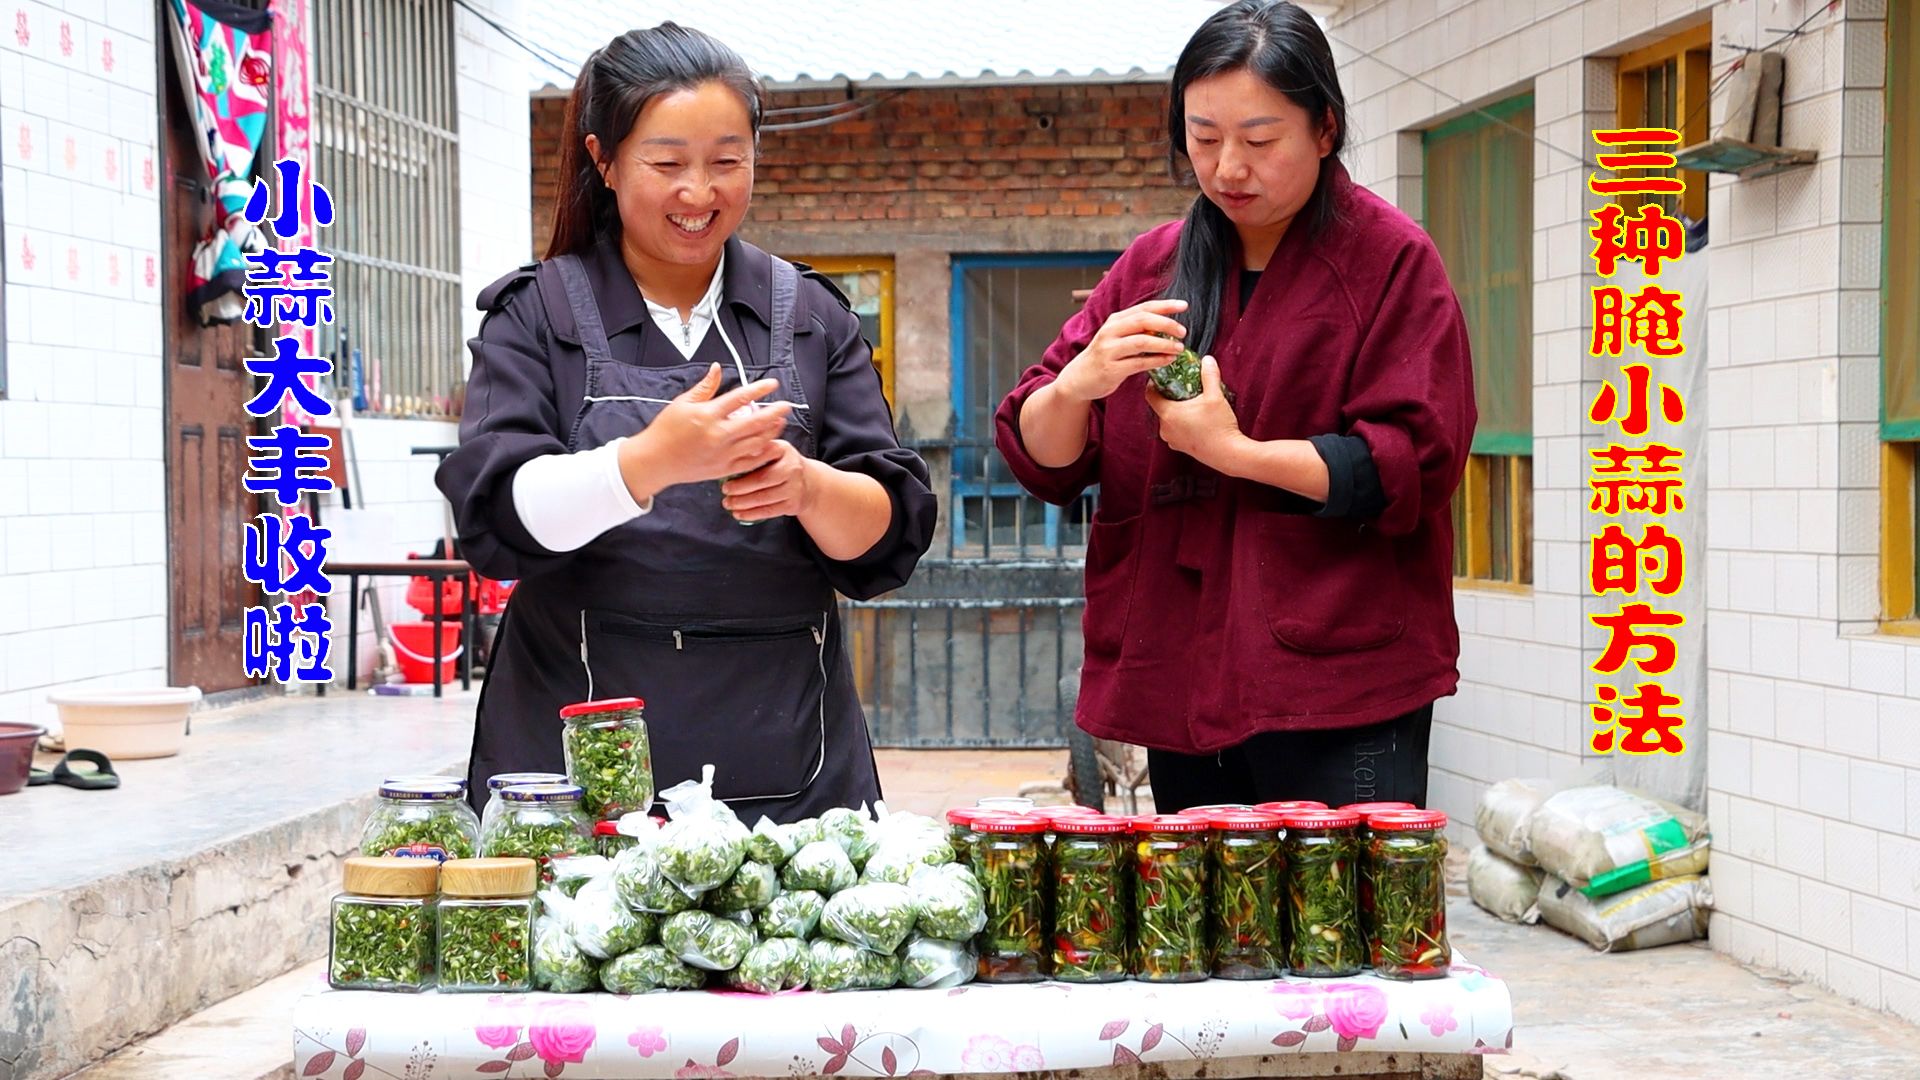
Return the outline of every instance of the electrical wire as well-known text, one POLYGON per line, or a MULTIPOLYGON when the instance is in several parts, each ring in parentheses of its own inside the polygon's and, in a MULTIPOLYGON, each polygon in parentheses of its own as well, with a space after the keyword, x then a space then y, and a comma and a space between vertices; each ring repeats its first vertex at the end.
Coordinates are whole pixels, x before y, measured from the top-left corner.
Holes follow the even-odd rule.
POLYGON ((529 42, 474 6, 469 0, 453 0, 457 6, 466 10, 513 44, 565 77, 570 83, 577 78, 581 65, 568 61, 557 53, 551 52, 529 42))

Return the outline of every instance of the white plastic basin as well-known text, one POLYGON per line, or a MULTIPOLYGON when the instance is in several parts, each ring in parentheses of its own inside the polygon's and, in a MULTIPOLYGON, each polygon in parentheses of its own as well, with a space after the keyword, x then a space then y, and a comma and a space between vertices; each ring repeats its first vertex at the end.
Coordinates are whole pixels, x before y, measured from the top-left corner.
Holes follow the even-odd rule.
POLYGON ((47 700, 59 708, 64 742, 67 749, 94 749, 113 759, 135 759, 171 756, 179 752, 187 729, 187 716, 203 696, 199 688, 191 686, 132 689, 92 689, 57 692, 49 695, 47 700))

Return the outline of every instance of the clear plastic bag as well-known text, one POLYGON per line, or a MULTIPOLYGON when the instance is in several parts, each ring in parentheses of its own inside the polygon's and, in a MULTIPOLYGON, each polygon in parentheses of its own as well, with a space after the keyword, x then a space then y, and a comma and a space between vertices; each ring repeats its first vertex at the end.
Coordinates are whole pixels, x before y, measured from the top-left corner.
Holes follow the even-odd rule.
POLYGON ((918 907, 908 886, 889 883, 858 884, 827 899, 820 922, 821 933, 876 953, 893 954, 913 929, 918 916, 918 907))
POLYGON ((796 852, 809 844, 827 839, 819 818, 808 818, 783 826, 794 842, 796 852))
POLYGON ((847 855, 856 870, 862 868, 875 849, 877 843, 872 833, 873 823, 864 806, 859 810, 834 808, 821 815, 820 824, 825 838, 836 842, 847 855))
POLYGON ((636 910, 622 900, 611 874, 590 879, 571 903, 569 926, 575 944, 589 956, 597 960, 605 960, 631 951, 654 940, 658 918, 653 914, 636 910))
POLYGON ((661 871, 691 895, 699 896, 727 882, 744 860, 749 833, 729 807, 711 796, 712 765, 704 766, 702 780, 682 782, 661 795, 671 819, 662 830, 656 847, 661 871))
POLYGON ((599 977, 602 988, 614 994, 632 994, 660 991, 701 989, 706 983, 706 973, 683 963, 661 945, 648 945, 608 961, 600 966, 599 977))
POLYGON ((808 890, 829 896, 855 884, 857 880, 857 872, 845 851, 836 841, 825 840, 812 843, 800 849, 781 871, 781 884, 787 891, 808 890))
POLYGON ((551 914, 538 917, 535 922, 532 969, 536 989, 560 993, 577 993, 594 990, 598 981, 597 964, 576 945, 562 918, 551 914))
POLYGON ((959 986, 972 981, 977 973, 977 956, 970 941, 950 941, 913 934, 899 949, 899 986, 918 989, 941 989, 959 986))
POLYGON ((611 860, 598 855, 579 855, 554 859, 548 867, 554 877, 551 883, 553 889, 568 897, 576 896, 591 879, 611 875, 613 865, 611 860))
POLYGON ((706 897, 705 907, 716 912, 757 911, 764 908, 780 895, 781 889, 777 872, 773 866, 752 860, 746 860, 728 881, 706 897))
POLYGON ((863 989, 884 989, 895 985, 899 976, 899 960, 892 954, 874 953, 843 942, 822 938, 810 943, 808 953, 809 986, 813 989, 827 992, 863 989))
POLYGON ((763 816, 755 825, 747 842, 746 853, 748 859, 770 866, 777 870, 793 857, 800 845, 794 827, 775 824, 770 818, 763 816))
POLYGON ((955 859, 955 852, 943 828, 937 832, 912 832, 883 839, 867 862, 862 872, 861 881, 907 884, 917 870, 923 867, 951 864, 955 859))
POLYGON ((931 938, 953 940, 968 940, 985 928, 987 918, 983 891, 971 871, 955 863, 922 869, 914 875, 909 884, 918 912, 916 925, 919 932, 931 938))
POLYGON ((660 865, 656 848, 644 844, 623 852, 613 861, 612 878, 617 894, 622 901, 634 910, 661 915, 671 915, 697 907, 697 900, 665 875, 660 865))
POLYGON ((722 977, 728 987, 756 993, 771 994, 803 984, 807 978, 808 956, 806 943, 794 938, 777 937, 762 941, 750 948, 737 967, 722 977))
POLYGON ((673 955, 686 964, 709 971, 725 971, 735 968, 755 942, 754 931, 731 920, 708 912, 695 910, 681 913, 668 918, 660 929, 660 943, 673 955))
POLYGON ((804 940, 813 937, 825 905, 825 899, 820 893, 809 890, 785 891, 757 913, 754 927, 763 938, 788 937, 804 940))

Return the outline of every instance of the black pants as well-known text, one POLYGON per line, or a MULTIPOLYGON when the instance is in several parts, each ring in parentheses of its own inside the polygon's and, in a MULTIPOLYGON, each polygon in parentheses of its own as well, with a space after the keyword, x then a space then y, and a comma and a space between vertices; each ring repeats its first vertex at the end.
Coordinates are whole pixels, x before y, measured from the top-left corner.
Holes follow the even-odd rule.
POLYGON ((1378 725, 1349 729, 1264 733, 1217 754, 1193 755, 1150 749, 1147 756, 1156 811, 1167 814, 1196 806, 1223 803, 1251 803, 1295 799, 1319 800, 1332 807, 1363 801, 1406 801, 1423 808, 1427 806, 1428 754, 1432 704, 1378 725))

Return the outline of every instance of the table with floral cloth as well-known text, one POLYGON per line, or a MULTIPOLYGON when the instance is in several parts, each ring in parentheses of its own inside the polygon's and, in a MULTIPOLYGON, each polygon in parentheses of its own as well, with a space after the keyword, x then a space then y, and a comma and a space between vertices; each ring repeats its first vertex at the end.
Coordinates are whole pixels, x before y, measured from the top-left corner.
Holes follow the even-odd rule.
POLYGON ((720 991, 611 995, 318 992, 300 1000, 294 1016, 294 1075, 342 1080, 565 1077, 571 1080, 713 1080, 736 1077, 933 1077, 1082 1070, 1083 1075, 1228 1078, 1296 1076, 1479 1077, 1481 1053, 1502 1053, 1513 1044, 1512 1002, 1506 983, 1457 956, 1446 979, 1402 983, 1365 975, 1342 979, 1287 979, 1245 982, 971 985, 953 989, 759 995, 720 991))

